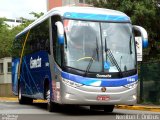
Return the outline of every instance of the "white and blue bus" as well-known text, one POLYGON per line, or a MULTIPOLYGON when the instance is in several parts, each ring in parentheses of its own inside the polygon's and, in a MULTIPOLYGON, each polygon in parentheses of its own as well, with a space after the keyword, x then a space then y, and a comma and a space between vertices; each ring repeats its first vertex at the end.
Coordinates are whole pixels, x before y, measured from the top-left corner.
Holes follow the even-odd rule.
POLYGON ((89 108, 101 108, 107 112, 112 112, 115 105, 123 104, 128 105, 132 105, 136 103, 137 99, 137 85, 138 81, 137 66, 137 60, 136 45, 134 31, 135 30, 139 31, 142 39, 143 47, 147 47, 148 41, 147 33, 144 28, 137 26, 133 26, 129 17, 125 14, 121 12, 113 10, 90 7, 72 7, 59 7, 51 10, 31 24, 16 36, 13 45, 12 76, 12 89, 14 94, 18 96, 19 104, 30 103, 35 99, 42 99, 47 100, 48 108, 49 111, 55 111, 57 104, 74 105, 81 105, 92 106, 89 108))

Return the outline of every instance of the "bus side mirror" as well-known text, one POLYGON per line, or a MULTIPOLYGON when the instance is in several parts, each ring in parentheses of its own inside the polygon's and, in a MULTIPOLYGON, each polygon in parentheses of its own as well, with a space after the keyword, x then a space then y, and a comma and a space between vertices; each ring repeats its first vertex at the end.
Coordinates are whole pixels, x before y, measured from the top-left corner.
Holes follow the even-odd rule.
POLYGON ((62 45, 63 43, 64 45, 64 28, 62 22, 58 21, 54 24, 57 26, 58 42, 58 43, 62 45))
POLYGON ((148 46, 148 37, 147 32, 143 27, 134 25, 133 27, 134 31, 139 32, 137 33, 141 35, 136 36, 135 39, 136 44, 137 56, 137 61, 142 61, 142 55, 143 57, 142 52, 143 51, 142 48, 147 48, 148 46))
POLYGON ((143 48, 147 48, 148 46, 148 36, 147 32, 143 27, 134 25, 133 28, 135 30, 139 32, 140 32, 141 36, 140 35, 142 42, 142 44, 143 48))

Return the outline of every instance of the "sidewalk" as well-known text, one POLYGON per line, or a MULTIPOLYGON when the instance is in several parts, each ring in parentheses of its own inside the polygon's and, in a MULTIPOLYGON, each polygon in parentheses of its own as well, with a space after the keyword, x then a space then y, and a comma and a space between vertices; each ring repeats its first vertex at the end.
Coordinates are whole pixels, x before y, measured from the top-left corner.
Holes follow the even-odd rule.
MULTIPOLYGON (((159 112, 160 112, 160 105, 144 105, 138 104, 133 106, 123 105, 116 105, 115 108, 120 109, 136 110, 148 111, 159 112)), ((0 97, 0 102, 18 102, 18 98, 16 97, 0 97)), ((44 103, 47 101, 43 100, 34 100, 35 103, 42 102, 40 103, 44 102, 44 103)))

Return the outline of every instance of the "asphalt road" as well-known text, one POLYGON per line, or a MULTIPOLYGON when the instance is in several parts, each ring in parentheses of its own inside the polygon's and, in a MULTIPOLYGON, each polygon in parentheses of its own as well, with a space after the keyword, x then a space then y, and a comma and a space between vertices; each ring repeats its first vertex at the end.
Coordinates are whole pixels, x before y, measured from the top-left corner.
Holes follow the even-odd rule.
POLYGON ((89 107, 79 107, 61 106, 59 107, 59 111, 50 113, 50 112, 47 111, 46 104, 44 103, 35 103, 31 105, 20 105, 19 103, 15 102, 0 102, 0 120, 160 120, 160 112, 141 111, 137 110, 130 110, 118 109, 114 109, 113 113, 105 113, 102 111, 90 111, 89 107))

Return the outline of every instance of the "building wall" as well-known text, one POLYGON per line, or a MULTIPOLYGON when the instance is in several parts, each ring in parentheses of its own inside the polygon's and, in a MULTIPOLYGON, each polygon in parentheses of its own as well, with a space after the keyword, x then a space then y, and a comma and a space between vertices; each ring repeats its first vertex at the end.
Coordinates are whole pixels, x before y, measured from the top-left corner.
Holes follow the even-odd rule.
POLYGON ((77 4, 78 0, 62 0, 62 5, 65 6, 66 5, 77 4))
POLYGON ((47 1, 48 3, 47 4, 48 8, 47 6, 48 10, 49 10, 55 7, 65 6, 68 5, 72 5, 81 3, 85 3, 87 1, 85 0, 49 0, 47 1))
POLYGON ((1 58, 0 61, 0 84, 9 83, 11 83, 11 57, 4 57, 6 58, 1 58))
POLYGON ((13 96, 12 91, 11 76, 11 57, 4 57, 6 58, 1 58, 0 61, 0 98, 1 96, 4 97, 13 96))
POLYGON ((7 18, 4 22, 9 25, 9 26, 11 29, 21 24, 22 24, 22 20, 18 19, 12 19, 14 18, 11 19, 7 18))
POLYGON ((62 6, 62 0, 47 0, 47 6, 48 10, 53 9, 51 8, 62 6))
POLYGON ((4 84, 0 84, 0 97, 11 97, 12 96, 13 97, 14 96, 12 92, 12 84, 10 83, 6 83, 4 84))

